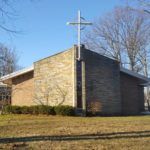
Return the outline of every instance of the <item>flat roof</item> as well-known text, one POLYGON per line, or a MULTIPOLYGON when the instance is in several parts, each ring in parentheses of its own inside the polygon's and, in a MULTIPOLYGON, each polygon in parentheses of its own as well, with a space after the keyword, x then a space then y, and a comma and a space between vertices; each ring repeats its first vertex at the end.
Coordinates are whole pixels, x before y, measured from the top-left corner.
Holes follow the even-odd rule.
POLYGON ((6 87, 8 85, 1 82, 0 83, 0 87, 6 87))
POLYGON ((127 69, 123 67, 120 67, 120 71, 127 74, 140 79, 147 82, 150 82, 150 78, 147 77, 138 73, 127 69))
POLYGON ((11 79, 20 75, 22 75, 29 72, 34 70, 34 67, 32 66, 25 68, 17 71, 9 74, 1 77, 0 80, 0 81, 6 83, 3 81, 7 81, 6 82, 11 79))

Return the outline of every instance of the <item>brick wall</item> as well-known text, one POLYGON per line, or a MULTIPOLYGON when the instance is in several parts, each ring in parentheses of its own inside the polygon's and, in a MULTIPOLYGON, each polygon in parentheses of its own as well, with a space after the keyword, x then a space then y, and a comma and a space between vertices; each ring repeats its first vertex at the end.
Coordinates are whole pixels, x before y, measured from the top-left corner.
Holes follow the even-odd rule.
POLYGON ((120 71, 118 62, 88 50, 84 50, 83 52, 82 50, 83 56, 83 58, 85 62, 85 86, 86 98, 86 102, 87 108, 89 108, 91 103, 92 107, 97 107, 93 109, 99 110, 100 112, 104 114, 116 114, 121 113, 121 109, 120 92, 120 71), (99 109, 98 107, 99 105, 99 109))
POLYGON ((57 54, 46 58, 41 60, 34 63, 34 104, 46 104, 54 106, 55 105, 69 105, 74 106, 75 102, 74 97, 75 99, 74 92, 74 78, 75 74, 74 69, 75 65, 74 58, 74 53, 75 45, 74 47, 66 51, 57 54))
POLYGON ((137 114, 142 111, 144 110, 144 88, 140 86, 138 86, 140 83, 140 81, 136 78, 126 74, 122 72, 120 74, 121 95, 122 105, 122 113, 128 115, 128 114, 132 115, 137 114))
POLYGON ((24 106, 28 106, 33 105, 33 81, 34 83, 33 75, 33 71, 28 73, 27 73, 23 75, 18 76, 18 77, 12 79, 12 93, 11 104, 13 105, 24 106))

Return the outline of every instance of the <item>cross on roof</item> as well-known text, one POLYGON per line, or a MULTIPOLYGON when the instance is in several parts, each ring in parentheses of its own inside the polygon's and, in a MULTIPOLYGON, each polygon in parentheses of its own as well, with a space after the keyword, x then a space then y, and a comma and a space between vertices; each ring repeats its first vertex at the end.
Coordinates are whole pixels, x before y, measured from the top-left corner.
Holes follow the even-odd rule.
MULTIPOLYGON (((73 27, 75 27, 78 31, 78 58, 77 58, 80 62, 81 56, 81 52, 80 48, 81 44, 80 45, 81 37, 81 30, 83 30, 84 29, 86 25, 91 25, 93 24, 89 22, 85 22, 87 21, 82 17, 81 18, 81 13, 79 9, 78 14, 78 22, 77 22, 67 22, 68 26, 70 24, 75 26, 73 27), (77 28, 75 25, 79 25, 78 26, 77 28), (82 27, 80 26, 85 25, 82 27), (82 21, 83 19, 83 23, 82 21)), ((76 21, 77 18, 75 18, 74 21, 76 21)))

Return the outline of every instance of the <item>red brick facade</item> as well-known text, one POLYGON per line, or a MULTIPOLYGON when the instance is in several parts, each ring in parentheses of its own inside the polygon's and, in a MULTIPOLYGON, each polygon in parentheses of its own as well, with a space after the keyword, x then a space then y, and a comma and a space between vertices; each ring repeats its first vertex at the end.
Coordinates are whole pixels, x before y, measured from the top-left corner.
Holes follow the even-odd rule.
POLYGON ((28 106, 33 105, 33 89, 34 85, 32 84, 34 84, 33 71, 31 72, 29 72, 25 74, 18 76, 12 79, 12 93, 11 104, 13 105, 24 106, 28 106))

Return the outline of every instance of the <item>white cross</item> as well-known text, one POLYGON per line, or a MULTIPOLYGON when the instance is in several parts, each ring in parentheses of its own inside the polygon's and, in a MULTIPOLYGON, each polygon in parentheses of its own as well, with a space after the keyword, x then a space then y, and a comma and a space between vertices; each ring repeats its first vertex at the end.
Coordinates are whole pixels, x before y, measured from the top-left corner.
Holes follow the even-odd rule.
POLYGON ((81 17, 81 13, 79 9, 78 14, 78 22, 67 22, 68 25, 71 24, 75 26, 75 27, 78 31, 78 58, 77 58, 80 62, 81 56, 81 52, 80 48, 81 44, 80 45, 81 35, 81 30, 85 28, 84 27, 82 28, 81 29, 81 25, 85 25, 83 26, 88 25, 92 25, 92 23, 86 22, 84 18, 82 17, 81 17), (78 27, 77 29, 75 25, 78 25, 78 27), (81 18, 82 19, 84 22, 81 22, 81 18))

